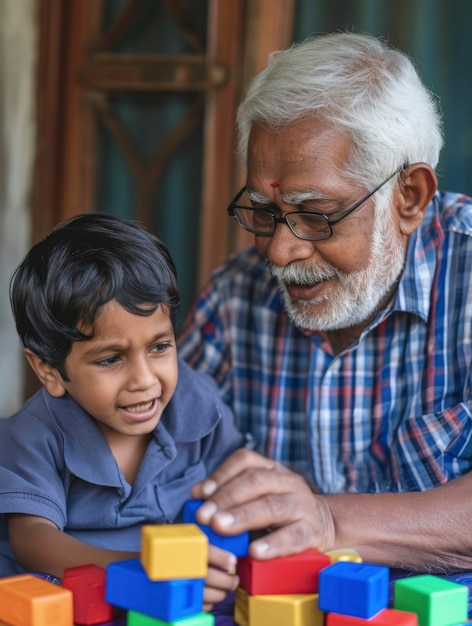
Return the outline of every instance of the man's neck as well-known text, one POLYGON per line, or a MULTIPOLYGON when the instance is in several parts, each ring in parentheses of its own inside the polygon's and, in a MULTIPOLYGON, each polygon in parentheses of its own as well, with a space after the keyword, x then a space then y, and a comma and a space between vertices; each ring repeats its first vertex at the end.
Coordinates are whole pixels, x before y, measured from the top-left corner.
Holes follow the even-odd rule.
POLYGON ((368 319, 356 325, 347 328, 330 331, 326 331, 326 336, 331 346, 333 354, 335 355, 339 354, 357 341, 363 332, 381 311, 383 311, 393 299, 397 289, 398 281, 379 304, 377 308, 368 319))

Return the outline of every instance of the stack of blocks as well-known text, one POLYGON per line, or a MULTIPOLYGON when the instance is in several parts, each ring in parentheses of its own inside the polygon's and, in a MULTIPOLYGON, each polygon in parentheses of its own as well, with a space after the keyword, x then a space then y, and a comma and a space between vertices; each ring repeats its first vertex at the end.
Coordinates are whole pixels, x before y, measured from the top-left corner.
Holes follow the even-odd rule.
POLYGON ((387 567, 364 563, 354 550, 343 550, 324 553, 311 549, 297 555, 265 561, 257 561, 248 555, 249 534, 222 536, 196 521, 196 512, 203 501, 191 500, 184 505, 183 524, 143 526, 140 557, 113 563, 105 570, 93 564, 66 569, 61 588, 28 574, 0 579, 0 626, 209 626, 213 626, 215 617, 202 611, 204 582, 207 572, 209 543, 230 551, 238 557, 237 572, 241 582, 236 594, 234 619, 238 626, 460 626, 467 622, 469 590, 466 585, 430 575, 419 575, 395 580, 392 595, 389 599, 390 573, 387 567))
POLYGON ((249 533, 225 537, 217 534, 208 526, 197 523, 196 512, 203 501, 199 500, 191 500, 184 504, 182 524, 144 526, 142 530, 141 553, 139 558, 113 563, 107 567, 105 600, 111 605, 127 611, 127 626, 213 626, 214 616, 202 611, 204 582, 208 569, 208 544, 210 543, 231 552, 238 557, 247 555, 249 543, 249 533))
POLYGON ((106 578, 106 602, 127 611, 127 626, 213 626, 214 617, 202 611, 204 582, 208 568, 208 538, 195 524, 175 524, 173 525, 149 525, 142 528, 141 557, 114 563, 108 566, 106 578))
POLYGON ((340 551, 323 554, 313 549, 299 555, 262 562, 247 557, 238 563, 240 586, 236 592, 235 620, 238 626, 460 626, 468 621, 468 587, 431 575, 413 576, 395 581, 393 607, 389 607, 390 572, 387 567, 365 563, 352 551, 340 551))

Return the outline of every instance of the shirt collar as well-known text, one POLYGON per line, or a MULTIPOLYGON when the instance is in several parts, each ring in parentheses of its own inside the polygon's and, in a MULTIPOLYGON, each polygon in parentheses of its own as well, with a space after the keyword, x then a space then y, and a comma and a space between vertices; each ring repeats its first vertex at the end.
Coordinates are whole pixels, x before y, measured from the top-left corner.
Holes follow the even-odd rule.
MULTIPOLYGON (((43 397, 49 412, 63 436, 66 465, 71 473, 93 483, 119 487, 123 486, 121 474, 105 439, 94 420, 69 395, 59 398, 54 398, 43 388, 43 397)), ((219 397, 213 382, 208 376, 195 372, 183 361, 179 360, 179 378, 173 397, 165 409, 158 426, 154 429, 153 437, 159 447, 164 449, 169 462, 176 454, 175 443, 193 442, 202 439, 213 430, 222 416, 216 401, 219 397)))
POLYGON ((395 298, 391 310, 408 312, 417 315, 426 322, 429 316, 431 295, 433 288, 436 272, 439 246, 444 238, 444 232, 439 220, 439 193, 437 193, 428 207, 420 226, 409 238, 405 268, 399 283, 395 298))

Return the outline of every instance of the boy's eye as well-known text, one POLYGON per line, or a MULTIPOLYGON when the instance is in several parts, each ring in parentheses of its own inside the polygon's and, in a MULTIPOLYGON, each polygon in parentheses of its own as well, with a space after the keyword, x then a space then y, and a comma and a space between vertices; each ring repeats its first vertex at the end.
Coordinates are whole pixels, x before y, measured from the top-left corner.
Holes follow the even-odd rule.
POLYGON ((158 353, 163 353, 168 350, 171 346, 171 342, 164 342, 162 343, 156 344, 152 350, 153 352, 158 353))
POLYGON ((119 361, 119 357, 117 356, 113 356, 106 358, 96 362, 96 365, 100 367, 110 367, 115 364, 119 361))

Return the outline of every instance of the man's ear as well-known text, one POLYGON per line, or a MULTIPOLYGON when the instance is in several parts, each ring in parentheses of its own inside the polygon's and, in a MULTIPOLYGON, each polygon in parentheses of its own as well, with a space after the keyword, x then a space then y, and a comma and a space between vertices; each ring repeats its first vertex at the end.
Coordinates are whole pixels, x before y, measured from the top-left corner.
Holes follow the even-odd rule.
POLYGON ((46 363, 37 355, 29 349, 25 347, 24 354, 29 364, 42 384, 53 397, 61 397, 65 395, 66 391, 62 377, 56 368, 51 365, 46 363))
POLYGON ((433 169, 427 163, 416 163, 406 167, 401 173, 400 177, 399 192, 401 196, 400 201, 397 206, 399 225, 402 234, 408 236, 416 230, 423 220, 424 214, 436 191, 438 185, 436 175, 433 169))

